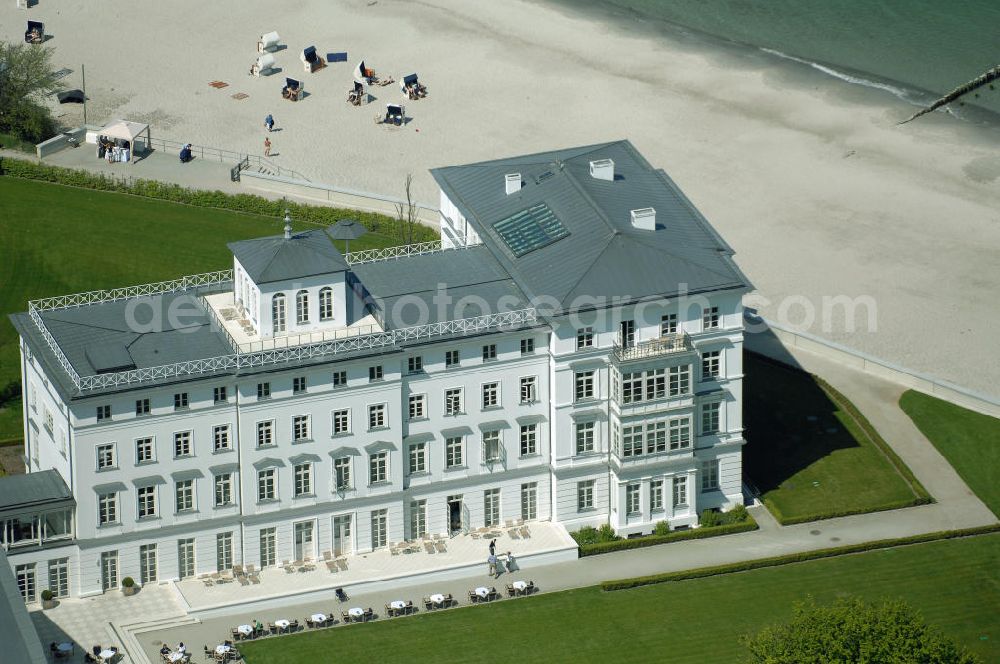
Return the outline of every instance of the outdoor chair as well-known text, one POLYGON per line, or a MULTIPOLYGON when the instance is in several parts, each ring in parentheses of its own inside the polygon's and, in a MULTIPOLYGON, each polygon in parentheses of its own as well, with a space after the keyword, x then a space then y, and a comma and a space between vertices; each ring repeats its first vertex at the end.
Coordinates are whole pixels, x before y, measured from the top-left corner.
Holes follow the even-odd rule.
POLYGON ((332 560, 326 560, 325 564, 327 568, 330 573, 335 573, 338 571, 338 567, 336 561, 332 560))
POLYGON ((396 614, 395 609, 391 608, 387 602, 384 606, 386 613, 386 615, 390 617, 394 617, 396 614))
POLYGON ((342 559, 337 559, 336 562, 339 568, 343 571, 347 571, 348 569, 348 565, 345 559, 340 558, 342 559))
POLYGON ((297 619, 295 620, 290 621, 289 628, 289 633, 298 631, 299 627, 299 623, 297 619))
POLYGON ((510 529, 512 530, 508 531, 508 536, 512 539, 520 539, 520 537, 517 529, 510 529))
POLYGON ((342 611, 341 614, 343 623, 347 624, 351 622, 351 618, 349 614, 345 611, 342 611))
POLYGON ((426 610, 430 611, 433 607, 433 603, 430 599, 429 597, 423 597, 422 600, 426 610))
POLYGON ((303 63, 305 73, 313 73, 326 65, 322 57, 317 54, 315 46, 308 46, 300 55, 300 59, 303 63))
POLYGON ((24 39, 25 43, 36 44, 43 43, 45 39, 44 23, 36 21, 27 21, 27 28, 24 34, 24 39))
POLYGON ((407 600, 405 605, 404 612, 408 614, 413 612, 414 608, 413 602, 409 600, 407 600))
POLYGON ((434 545, 438 553, 446 553, 447 551, 446 543, 443 541, 434 541, 434 545))
POLYGON ((278 627, 273 623, 269 622, 267 627, 271 635, 276 635, 278 632, 278 627))
POLYGON ((316 627, 317 623, 316 623, 310 618, 306 618, 305 620, 305 624, 308 629, 312 629, 316 627))
POLYGON ((234 641, 239 640, 242 636, 240 632, 235 628, 231 628, 231 636, 234 641))
POLYGON ((506 588, 508 596, 509 597, 514 597, 516 593, 514 587, 510 584, 506 584, 506 588))
POLYGON ((475 590, 469 590, 468 593, 468 598, 471 604, 472 603, 476 603, 478 600, 478 595, 473 591, 475 590))
POLYGON ((444 595, 444 603, 443 601, 444 606, 451 606, 455 601, 453 597, 450 593, 444 595))
POLYGON ((428 554, 432 554, 436 552, 434 545, 429 541, 425 541, 423 544, 425 550, 428 554))
POLYGON ((365 609, 363 617, 364 621, 368 621, 374 619, 374 614, 373 609, 370 607, 365 609))
POLYGON ((534 591, 536 587, 534 581, 530 580, 527 585, 525 589, 525 594, 530 594, 534 591))

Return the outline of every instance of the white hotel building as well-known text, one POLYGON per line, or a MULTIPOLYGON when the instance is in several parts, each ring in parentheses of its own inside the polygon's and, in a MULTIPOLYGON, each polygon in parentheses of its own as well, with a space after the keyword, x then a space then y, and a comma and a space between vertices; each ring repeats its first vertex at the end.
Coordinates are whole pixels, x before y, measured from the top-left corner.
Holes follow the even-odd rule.
POLYGON ((441 188, 441 245, 340 255, 322 229, 232 243, 233 269, 162 284, 38 300, 12 319, 21 336, 26 476, 0 481, 0 539, 28 602, 48 586, 59 595, 85 596, 116 588, 126 575, 141 583, 188 577, 243 563, 262 567, 319 556, 319 552, 361 553, 428 533, 452 534, 517 518, 551 521, 571 529, 608 522, 621 534, 649 533, 660 520, 674 528, 697 526, 699 511, 741 503, 742 297, 750 284, 733 262, 731 250, 662 170, 653 169, 628 141, 623 141, 431 171, 441 188))

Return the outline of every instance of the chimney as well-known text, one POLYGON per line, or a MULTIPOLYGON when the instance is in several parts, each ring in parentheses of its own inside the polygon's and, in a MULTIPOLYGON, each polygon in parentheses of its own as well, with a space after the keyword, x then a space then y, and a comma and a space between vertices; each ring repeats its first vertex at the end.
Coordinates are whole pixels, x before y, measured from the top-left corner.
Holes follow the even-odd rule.
POLYGON ((593 178, 609 181, 614 181, 615 174, 614 169, 614 162, 610 159, 602 159, 600 160, 590 161, 590 173, 593 178))
POLYGON ((505 174, 505 191, 507 195, 520 191, 522 185, 521 174, 519 173, 505 174))
POLYGON ((292 227, 290 213, 289 209, 285 209, 284 222, 284 239, 291 239, 292 235, 292 227))
POLYGON ((631 211, 631 222, 633 227, 642 230, 649 230, 654 231, 656 228, 656 213, 655 208, 647 208, 635 209, 631 211))

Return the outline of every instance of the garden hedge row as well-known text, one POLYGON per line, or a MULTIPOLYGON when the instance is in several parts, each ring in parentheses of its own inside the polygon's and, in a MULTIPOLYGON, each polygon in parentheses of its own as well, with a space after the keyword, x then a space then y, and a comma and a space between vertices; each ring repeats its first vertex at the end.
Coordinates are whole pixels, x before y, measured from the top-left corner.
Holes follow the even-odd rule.
POLYGON ((850 554, 914 544, 1000 532, 1000 524, 995 523, 985 526, 948 531, 940 531, 907 537, 873 541, 854 545, 841 546, 766 558, 743 561, 736 563, 671 572, 653 575, 606 581, 601 583, 602 590, 609 591, 622 590, 641 586, 720 575, 850 554))
POLYGON ((864 507, 846 510, 833 511, 789 517, 785 517, 775 503, 768 499, 764 499, 767 508, 779 523, 785 526, 853 515, 895 510, 927 504, 934 502, 931 497, 916 497, 911 499, 886 503, 873 507, 864 507))
POLYGON ((675 531, 666 535, 651 535, 643 537, 582 545, 579 548, 579 556, 583 557, 664 544, 677 541, 697 539, 726 535, 757 530, 759 527, 753 517, 748 515, 748 520, 739 523, 681 531, 675 531))
MULTIPOLYGON (((113 176, 76 169, 58 167, 29 160, 6 157, 0 159, 0 175, 42 181, 95 190, 116 192, 195 206, 259 215, 279 220, 287 207, 295 221, 327 226, 343 218, 356 219, 370 231, 402 240, 400 221, 386 215, 343 208, 309 205, 283 200, 271 200, 252 194, 229 194, 219 191, 192 189, 175 184, 129 177, 113 176)), ((413 242, 424 242, 439 239, 436 230, 417 223, 413 230, 413 242)))

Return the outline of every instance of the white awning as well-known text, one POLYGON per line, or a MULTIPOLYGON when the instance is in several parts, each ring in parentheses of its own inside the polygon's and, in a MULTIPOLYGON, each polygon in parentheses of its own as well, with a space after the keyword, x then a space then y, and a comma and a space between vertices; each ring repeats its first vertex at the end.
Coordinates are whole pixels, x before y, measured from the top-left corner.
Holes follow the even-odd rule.
POLYGON ((98 134, 112 138, 127 140, 132 142, 140 135, 148 130, 149 126, 146 124, 123 120, 116 120, 108 123, 99 130, 98 134))

